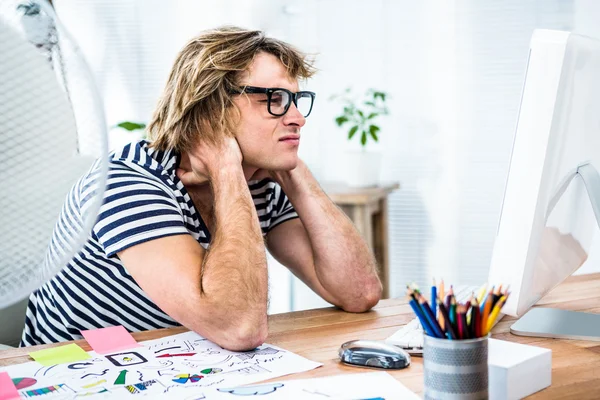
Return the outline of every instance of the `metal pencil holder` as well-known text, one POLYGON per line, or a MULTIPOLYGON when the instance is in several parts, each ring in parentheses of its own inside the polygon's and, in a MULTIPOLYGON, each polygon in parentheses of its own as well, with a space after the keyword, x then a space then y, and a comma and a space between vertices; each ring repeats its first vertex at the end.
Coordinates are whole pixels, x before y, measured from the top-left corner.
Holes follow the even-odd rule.
POLYGON ((424 399, 459 399, 464 400, 488 398, 488 337, 463 340, 451 340, 434 338, 424 334, 423 362, 424 366, 424 399))

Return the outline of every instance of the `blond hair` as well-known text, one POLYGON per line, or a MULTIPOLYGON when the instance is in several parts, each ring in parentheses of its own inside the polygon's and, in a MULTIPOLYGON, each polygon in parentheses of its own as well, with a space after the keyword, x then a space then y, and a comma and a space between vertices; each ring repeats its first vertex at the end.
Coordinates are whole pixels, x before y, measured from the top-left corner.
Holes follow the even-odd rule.
POLYGON ((265 36, 264 32, 227 26, 204 32, 187 43, 177 56, 165 88, 148 127, 149 138, 153 141, 152 146, 160 150, 188 151, 200 140, 214 143, 226 136, 233 136, 239 117, 239 110, 232 101, 232 91, 239 90, 240 86, 238 81, 241 73, 248 70, 256 55, 261 52, 269 53, 278 58, 287 70, 289 77, 295 79, 311 77, 315 71, 307 56, 285 42, 265 36))

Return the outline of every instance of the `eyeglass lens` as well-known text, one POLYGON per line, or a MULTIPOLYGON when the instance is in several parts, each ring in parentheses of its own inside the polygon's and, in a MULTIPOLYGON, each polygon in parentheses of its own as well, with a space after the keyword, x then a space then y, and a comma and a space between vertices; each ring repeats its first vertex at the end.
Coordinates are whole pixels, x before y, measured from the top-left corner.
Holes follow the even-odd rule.
MULTIPOLYGON (((286 108, 291 104, 290 94, 288 92, 281 90, 277 90, 272 93, 271 97, 270 106, 270 113, 278 115, 282 115, 286 112, 286 108)), ((311 109, 312 103, 312 96, 308 93, 299 93, 297 97, 297 103, 296 107, 302 115, 306 117, 309 113, 311 109)))

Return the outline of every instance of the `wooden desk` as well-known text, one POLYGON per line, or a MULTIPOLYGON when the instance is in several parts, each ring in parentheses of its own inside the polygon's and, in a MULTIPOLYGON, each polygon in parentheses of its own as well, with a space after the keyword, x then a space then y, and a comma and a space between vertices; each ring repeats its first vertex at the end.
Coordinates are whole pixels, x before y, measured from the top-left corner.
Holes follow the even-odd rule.
POLYGON ((379 273, 383 288, 383 299, 389 298, 390 286, 389 278, 388 233, 388 203, 387 199, 389 194, 401 186, 397 183, 390 183, 368 188, 353 188, 341 183, 326 183, 320 185, 327 194, 352 220, 360 233, 367 241, 373 250, 379 269, 379 273))
MULTIPOLYGON (((331 308, 303 311, 274 315, 270 317, 268 342, 294 352, 312 360, 322 362, 324 366, 311 371, 275 379, 280 380, 326 376, 335 374, 365 372, 371 370, 343 365, 338 362, 337 351, 342 342, 360 338, 378 340, 385 339, 413 318, 410 306, 403 300, 390 299, 382 301, 372 312, 360 314, 350 314, 331 308)), ((533 399, 600 399, 600 342, 561 340, 515 336, 509 333, 509 328, 515 318, 505 317, 492 331, 493 337, 552 349, 552 386, 529 397, 533 399)), ((600 312, 600 273, 570 278, 541 300, 540 305, 587 312, 600 312)), ((403 370, 391 371, 392 375, 413 391, 422 395, 423 386, 422 359, 413 356, 412 366, 403 370)), ((0 365, 8 365, 32 361, 27 355, 33 348, 0 351, 0 365)), ((186 328, 172 328, 132 334, 138 341, 147 340, 183 332, 186 328)), ((86 350, 91 350, 84 340, 75 341, 86 350)), ((36 350, 57 345, 53 344, 35 347, 36 350)))

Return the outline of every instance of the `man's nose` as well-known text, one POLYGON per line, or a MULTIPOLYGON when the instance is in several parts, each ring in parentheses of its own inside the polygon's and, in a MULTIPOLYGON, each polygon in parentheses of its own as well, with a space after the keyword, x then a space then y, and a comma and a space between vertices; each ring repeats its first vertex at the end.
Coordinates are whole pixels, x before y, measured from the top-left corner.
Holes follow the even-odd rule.
POLYGON ((288 110, 284 116, 283 121, 285 125, 296 125, 301 128, 305 123, 306 119, 303 115, 298 109, 293 101, 292 101, 288 110))

